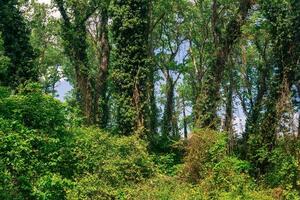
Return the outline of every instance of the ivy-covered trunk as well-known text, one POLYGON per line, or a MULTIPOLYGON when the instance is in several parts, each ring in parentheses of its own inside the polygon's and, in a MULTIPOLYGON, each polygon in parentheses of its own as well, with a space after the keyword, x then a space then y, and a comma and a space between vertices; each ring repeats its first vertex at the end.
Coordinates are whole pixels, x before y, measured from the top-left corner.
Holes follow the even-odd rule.
POLYGON ((212 25, 214 40, 215 50, 214 57, 206 73, 207 73, 199 95, 198 96, 197 105, 195 113, 196 115, 196 127, 209 127, 214 129, 218 129, 218 122, 217 111, 220 99, 220 93, 221 81, 223 77, 227 61, 230 54, 232 50, 233 46, 241 36, 241 28, 245 22, 248 14, 249 10, 254 3, 254 1, 250 0, 242 0, 240 2, 239 9, 237 13, 228 24, 224 33, 219 32, 218 27, 218 14, 219 10, 218 7, 219 5, 217 1, 214 1, 212 7, 212 25))
POLYGON ((135 132, 141 134, 145 129, 146 110, 147 111, 146 105, 147 99, 147 82, 149 73, 148 62, 148 38, 149 22, 148 18, 149 6, 148 1, 144 0, 122 0, 114 2, 113 27, 112 27, 115 46, 115 61, 112 72, 113 88, 113 97, 116 103, 116 129, 119 134, 128 135, 135 132))
POLYGON ((77 9, 74 15, 74 21, 71 20, 65 8, 64 1, 60 0, 55 0, 63 20, 62 29, 62 35, 64 42, 64 47, 67 54, 72 62, 74 66, 75 76, 75 88, 78 95, 82 111, 85 117, 86 124, 93 124, 94 122, 93 93, 92 86, 90 80, 88 60, 86 51, 88 47, 86 39, 87 36, 85 22, 80 15, 81 14, 77 9))
POLYGON ((299 67, 300 43, 299 31, 300 11, 300 3, 295 1, 282 2, 275 5, 268 1, 264 1, 262 4, 262 9, 266 18, 270 23, 269 32, 271 37, 271 41, 274 47, 274 57, 272 65, 274 66, 273 76, 269 85, 269 89, 262 116, 254 131, 247 133, 251 134, 248 138, 248 147, 247 151, 248 159, 252 161, 258 168, 260 173, 256 174, 265 173, 269 166, 270 168, 269 156, 276 146, 279 122, 286 111, 287 105, 289 101, 291 88, 297 81, 297 72, 299 67))
POLYGON ((164 106, 164 110, 162 122, 162 134, 164 137, 165 138, 173 137, 176 133, 175 132, 175 127, 173 127, 174 123, 173 124, 174 112, 174 100, 175 94, 174 87, 174 83, 172 79, 168 73, 167 72, 168 76, 166 76, 166 102, 164 106))
POLYGON ((9 67, 4 71, 4 74, 1 74, 0 81, 3 85, 9 86, 15 88, 20 84, 24 83, 29 80, 34 81, 38 81, 38 69, 34 64, 35 54, 32 47, 30 43, 30 31, 19 9, 18 1, 14 0, 0 0, 0 33, 2 37, 3 41, 4 51, 4 55, 10 59, 9 67))
POLYGON ((100 47, 101 51, 100 55, 99 74, 97 78, 96 79, 96 91, 95 98, 96 104, 95 102, 96 108, 95 108, 97 115, 98 115, 96 120, 99 125, 100 128, 106 128, 108 123, 109 116, 109 110, 107 92, 107 81, 109 65, 110 55, 110 49, 108 33, 108 11, 106 7, 104 7, 101 11, 100 22, 101 26, 100 35, 100 47), (98 110, 98 106, 99 108, 101 110, 98 110))
POLYGON ((91 4, 82 9, 80 4, 75 4, 69 8, 64 0, 55 0, 56 4, 61 15, 63 23, 62 26, 62 36, 64 43, 65 52, 71 60, 74 67, 75 79, 75 89, 78 95, 78 100, 81 107, 81 110, 84 116, 86 124, 91 125, 98 125, 103 128, 106 126, 108 118, 107 97, 106 99, 107 87, 107 77, 110 51, 108 39, 108 28, 107 30, 108 16, 107 5, 97 5, 91 4), (87 30, 86 23, 89 18, 95 13, 97 9, 101 9, 99 18, 101 21, 101 35, 99 39, 101 53, 99 60, 99 66, 96 75, 92 73, 93 70, 87 54, 87 51, 89 46, 87 42, 87 30), (73 10, 70 13, 68 9, 73 10))

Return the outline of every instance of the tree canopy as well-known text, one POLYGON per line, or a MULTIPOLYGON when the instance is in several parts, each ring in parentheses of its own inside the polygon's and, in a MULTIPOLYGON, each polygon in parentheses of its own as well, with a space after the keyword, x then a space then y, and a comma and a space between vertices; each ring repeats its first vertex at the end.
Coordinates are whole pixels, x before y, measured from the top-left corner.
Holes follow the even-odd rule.
POLYGON ((54 0, 50 1, 28 0, 1 0, 0 5, 0 199, 14 200, 41 199, 45 200, 108 199, 257 199, 300 200, 300 0, 103 0, 54 0), (58 95, 64 91, 63 81, 73 86, 63 99, 58 95))

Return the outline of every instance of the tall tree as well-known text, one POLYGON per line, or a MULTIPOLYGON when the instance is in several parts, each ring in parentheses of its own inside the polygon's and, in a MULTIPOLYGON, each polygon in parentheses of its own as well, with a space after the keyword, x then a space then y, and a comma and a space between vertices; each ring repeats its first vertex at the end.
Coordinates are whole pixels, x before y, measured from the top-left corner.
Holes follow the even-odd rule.
MULTIPOLYGON (((291 88, 297 81, 296 76, 299 69, 300 42, 299 31, 300 9, 300 2, 292 0, 288 1, 279 1, 275 4, 271 2, 267 1, 262 2, 262 7, 264 15, 269 22, 269 32, 271 37, 271 41, 274 46, 273 50, 274 54, 273 64, 272 77, 266 103, 265 104, 266 108, 258 127, 261 139, 261 143, 258 143, 258 147, 252 147, 252 151, 256 149, 264 150, 269 153, 275 148, 276 142, 276 138, 278 133, 277 129, 281 118, 285 111, 289 97, 290 97, 291 88)), ((268 159, 265 157, 260 159, 262 161, 257 163, 259 168, 263 173, 268 163, 268 159)), ((253 144, 253 141, 249 141, 249 144, 253 144)), ((251 157, 251 151, 249 151, 251 157)), ((253 135, 253 128, 252 133, 253 135)))
POLYGON ((249 11, 254 3, 254 1, 250 0, 243 0, 239 1, 237 12, 233 14, 229 20, 229 22, 225 24, 224 30, 221 30, 220 20, 220 14, 222 10, 220 7, 220 3, 216 0, 214 0, 212 4, 211 25, 214 46, 215 50, 213 54, 213 57, 206 72, 204 83, 202 85, 201 93, 198 97, 196 111, 196 127, 207 127, 216 128, 218 127, 217 123, 218 119, 217 114, 218 105, 220 98, 220 85, 223 78, 224 73, 228 57, 232 51, 233 47, 241 35, 241 29, 245 22, 248 16, 249 11))
POLYGON ((137 132, 141 133, 145 129, 147 109, 145 104, 147 100, 147 82, 149 71, 148 66, 147 68, 149 55, 148 51, 149 9, 148 1, 144 0, 123 0, 119 1, 114 1, 113 30, 113 34, 115 45, 115 61, 112 74, 112 78, 114 82, 114 98, 116 102, 116 115, 117 131, 118 133, 128 135, 137 132))
POLYGON ((25 82, 29 80, 34 81, 38 81, 38 69, 34 65, 35 54, 29 39, 30 35, 30 31, 20 10, 20 6, 18 0, 4 0, 0 2, 0 31, 2 35, 4 50, 4 55, 10 59, 10 64, 6 70, 5 75, 0 77, 0 83, 15 88, 20 84, 25 82))
POLYGON ((92 39, 93 46, 95 50, 90 53, 93 60, 94 53, 98 59, 96 59, 96 63, 93 65, 97 66, 96 69, 94 89, 95 90, 94 95, 94 111, 96 114, 96 121, 98 125, 102 128, 106 128, 108 124, 109 116, 108 87, 108 73, 110 61, 110 54, 109 31, 109 27, 108 23, 109 17, 109 8, 110 0, 104 1, 101 7, 88 22, 88 30, 91 41, 92 39))
POLYGON ((107 109, 103 108, 106 104, 102 107, 101 114, 106 114, 101 116, 100 117, 98 110, 100 96, 105 98, 106 88, 106 82, 108 70, 109 58, 109 48, 107 26, 108 17, 107 12, 108 1, 105 1, 103 4, 93 0, 81 2, 73 1, 55 0, 57 6, 62 17, 62 36, 64 41, 65 51, 69 57, 74 67, 75 77, 75 88, 77 91, 79 101, 87 124, 96 124, 100 121, 101 127, 105 127, 107 122, 107 109), (99 66, 96 74, 93 74, 93 66, 91 66, 87 52, 88 48, 89 48, 87 40, 88 36, 86 23, 101 7, 102 9, 99 16, 100 20, 101 32, 99 40, 101 53, 99 53, 99 66))

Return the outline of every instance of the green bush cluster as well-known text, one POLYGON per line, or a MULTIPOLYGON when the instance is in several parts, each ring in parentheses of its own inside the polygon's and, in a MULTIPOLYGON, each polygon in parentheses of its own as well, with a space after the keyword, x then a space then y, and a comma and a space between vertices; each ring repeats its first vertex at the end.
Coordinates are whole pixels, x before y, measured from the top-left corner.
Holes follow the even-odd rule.
POLYGON ((190 139, 177 145, 181 153, 149 154, 146 142, 135 135, 129 136, 118 136, 103 131, 95 127, 85 127, 74 125, 75 114, 65 105, 43 93, 38 85, 31 85, 19 89, 15 95, 8 88, 0 88, 1 93, 0 98, 0 199, 9 200, 37 199, 44 200, 118 199, 144 199, 155 200, 172 199, 176 200, 217 199, 223 200, 230 199, 257 200, 282 199, 299 199, 299 194, 296 189, 299 184, 299 164, 295 158, 290 155, 283 145, 279 145, 268 157, 270 164, 268 171, 259 182, 250 176, 253 166, 249 163, 228 152, 227 134, 206 129, 194 131, 190 139))
POLYGON ((76 183, 76 187, 69 191, 68 195, 70 199, 96 199, 115 198, 122 194, 122 190, 144 180, 153 174, 153 164, 146 150, 146 144, 136 137, 137 136, 125 137, 113 136, 94 128, 85 128, 79 129, 73 130, 74 136, 74 149, 73 147, 74 156, 77 161, 76 168, 77 174, 75 175, 76 183))
POLYGON ((152 175, 153 171, 153 163, 147 152, 145 143, 135 136, 127 137, 112 136, 94 127, 90 128, 71 127, 66 106, 50 96, 46 95, 35 85, 20 88, 18 93, 11 96, 9 90, 1 88, 6 93, 0 97, 0 199, 10 200, 37 199, 47 200, 52 199, 106 199, 115 198, 122 194, 123 189, 139 182, 152 175))

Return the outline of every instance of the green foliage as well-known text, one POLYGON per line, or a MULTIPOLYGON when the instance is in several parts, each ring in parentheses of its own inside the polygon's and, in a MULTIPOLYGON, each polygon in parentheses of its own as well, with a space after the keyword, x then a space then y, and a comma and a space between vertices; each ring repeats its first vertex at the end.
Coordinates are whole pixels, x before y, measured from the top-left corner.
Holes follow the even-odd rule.
POLYGON ((11 90, 9 88, 0 86, 0 99, 5 98, 10 96, 11 92, 11 90))
POLYGON ((189 141, 187 149, 187 155, 185 159, 185 164, 183 172, 187 179, 193 182, 198 182, 202 178, 204 178, 207 174, 209 169, 214 166, 214 165, 225 157, 227 152, 227 146, 226 135, 223 133, 221 133, 207 129, 201 130, 195 130, 192 135, 189 141))
POLYGON ((64 110, 66 108, 57 100, 53 99, 53 97, 43 94, 39 85, 34 84, 32 85, 28 85, 19 89, 19 95, 12 95, 6 98, 0 100, 0 116, 7 119, 19 121, 21 123, 25 126, 33 129, 37 129, 42 130, 48 133, 51 133, 63 128, 66 122, 66 114, 64 110))
POLYGON ((300 84, 299 80, 300 30, 300 0, 157 0, 153 1, 141 0, 54 0, 50 5, 24 0, 0 0, 0 199, 8 200, 39 199, 43 200, 86 199, 236 199, 255 200, 284 199, 299 199, 300 173, 299 158, 300 144, 291 121, 299 110, 300 84), (72 99, 64 103, 54 99, 56 84, 62 78, 67 78, 74 87, 72 99), (246 117, 245 132, 241 135, 234 131, 234 115, 242 109, 246 117), (219 132, 224 109, 225 115, 224 129, 229 133, 219 132), (108 129, 102 130, 95 126, 83 127, 82 121, 108 129), (188 135, 188 131, 195 127, 203 128, 188 135), (56 9, 61 13, 58 19, 55 13, 56 9), (110 46, 114 52, 110 60, 110 46), (40 81, 42 85, 35 83, 30 81, 40 81), (145 140, 151 141, 149 147, 145 140), (181 138, 182 130, 185 140, 181 138))
POLYGON ((2 35, 0 30, 0 74, 1 76, 5 76, 6 73, 10 64, 10 60, 9 57, 5 56, 5 51, 4 49, 2 35))
POLYGON ((15 95, 5 95, 5 97, 0 99, 0 108, 1 112, 0 119, 0 151, 1 175, 0 180, 8 187, 2 188, 0 193, 6 195, 4 199, 30 199, 34 198, 33 192, 35 183, 43 176, 49 173, 58 173, 65 177, 71 177, 73 161, 68 148, 68 140, 72 137, 63 129, 65 121, 64 112, 64 108, 61 103, 49 96, 42 93, 40 89, 37 85, 32 85, 21 89, 19 94, 15 95))
POLYGON ((97 129, 88 128, 73 130, 75 138, 74 148, 73 148, 75 159, 78 161, 76 165, 77 174, 76 175, 76 187, 69 192, 70 199, 74 199, 77 195, 81 199, 97 198, 116 197, 122 189, 136 183, 144 180, 153 174, 153 164, 147 152, 145 143, 135 136, 127 137, 123 137, 111 136, 104 132, 97 129))
POLYGON ((34 197, 39 200, 61 200, 66 199, 66 190, 71 187, 73 186, 73 184, 70 180, 62 178, 60 175, 54 174, 48 174, 38 179, 35 186, 34 185, 33 193, 34 197))
POLYGON ((175 200, 179 199, 192 200, 200 200, 204 199, 202 194, 203 194, 202 190, 198 187, 182 181, 178 179, 173 177, 161 176, 157 176, 156 178, 150 179, 146 182, 142 184, 137 185, 133 190, 128 191, 127 199, 137 199, 154 200, 175 200))
POLYGON ((272 152, 268 159, 270 163, 271 167, 268 170, 265 176, 266 182, 266 183, 272 187, 276 187, 281 186, 287 188, 291 188, 296 187, 298 178, 299 170, 299 163, 297 159, 292 155, 286 152, 282 147, 278 147, 273 151, 272 152))
MULTIPOLYGON (((33 64, 35 54, 29 40, 30 33, 28 25, 26 24, 21 12, 19 9, 20 5, 18 1, 14 0, 10 1, 0 1, 0 31, 2 34, 3 44, 4 50, 4 54, 10 61, 9 65, 1 62, 1 65, 5 64, 7 66, 5 72, 4 77, 1 68, 0 69, 1 77, 0 81, 7 86, 16 87, 21 83, 30 80, 36 81, 38 78, 38 70, 33 64)), ((3 58, 0 53, 1 61, 3 61, 3 58)))
POLYGON ((191 137, 188 146, 188 153, 185 159, 183 174, 187 179, 193 183, 197 183, 201 189, 203 199, 272 199, 272 192, 267 190, 265 191, 260 190, 248 173, 251 169, 250 163, 240 160, 236 157, 227 155, 227 138, 224 133, 220 133, 206 129, 207 130, 196 130, 191 137))
POLYGON ((153 156, 153 160, 155 164, 155 167, 158 173, 160 174, 164 174, 170 176, 174 176, 178 174, 182 167, 182 164, 178 164, 177 157, 177 155, 173 153, 167 153, 169 154, 159 155, 155 155, 153 156))
POLYGON ((148 61, 148 35, 149 25, 148 20, 149 6, 149 2, 144 0, 130 0, 126 1, 114 1, 113 10, 113 21, 112 30, 116 49, 115 50, 115 60, 112 71, 111 77, 113 81, 113 96, 116 109, 114 117, 116 121, 116 132, 126 135, 133 133, 139 129, 143 129, 147 113, 145 104, 147 99, 147 81, 149 72, 148 61))
POLYGON ((0 119, 0 143, 1 157, 0 162, 4 168, 0 171, 8 176, 4 179, 9 183, 6 185, 13 185, 11 192, 13 194, 12 199, 24 199, 32 197, 33 186, 37 178, 43 174, 50 172, 60 173, 66 176, 70 176, 71 170, 70 159, 66 160, 65 159, 70 156, 68 150, 64 150, 66 143, 62 138, 53 137, 44 133, 40 133, 35 130, 31 130, 23 126, 16 121, 0 119))
POLYGON ((255 191, 255 185, 251 178, 247 173, 250 168, 249 163, 240 160, 234 157, 226 157, 220 161, 213 166, 209 171, 204 179, 200 183, 201 187, 205 190, 205 194, 210 198, 229 199, 251 199, 251 193, 255 191))

